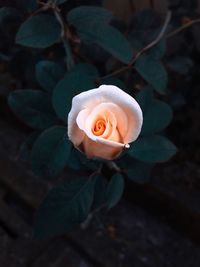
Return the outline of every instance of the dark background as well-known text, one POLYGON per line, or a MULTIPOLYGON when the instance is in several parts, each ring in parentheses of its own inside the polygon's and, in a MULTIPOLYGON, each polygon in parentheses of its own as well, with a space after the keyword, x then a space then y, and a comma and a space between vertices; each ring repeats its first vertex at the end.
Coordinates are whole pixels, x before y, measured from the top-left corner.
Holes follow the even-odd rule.
MULTIPOLYGON (((15 33, 24 18, 12 18, 0 26, 0 265, 8 267, 37 267, 41 266, 56 267, 89 267, 93 266, 112 267, 126 267, 130 266, 141 267, 151 266, 158 267, 190 267, 200 267, 200 170, 199 166, 200 158, 199 146, 200 142, 199 126, 200 112, 199 106, 200 94, 200 24, 195 24, 167 41, 167 53, 163 60, 167 67, 169 78, 168 90, 165 99, 174 109, 174 118, 167 130, 167 134, 179 149, 177 155, 167 163, 157 165, 154 169, 148 182, 142 185, 134 183, 127 187, 122 201, 106 217, 103 223, 92 222, 89 226, 83 225, 64 236, 49 240, 39 241, 32 239, 32 228, 34 213, 48 188, 48 182, 33 176, 30 168, 30 164, 19 159, 19 147, 31 130, 18 120, 9 109, 7 103, 7 95, 14 90, 35 85, 34 74, 34 67, 38 58, 58 59, 62 57, 62 50, 55 46, 54 55, 50 50, 46 49, 36 56, 30 49, 19 50, 14 43, 15 33), (169 64, 177 58, 176 64, 169 64)), ((171 27, 178 28, 189 20, 199 18, 197 1, 182 0, 176 1, 163 1, 163 5, 156 6, 157 1, 145 1, 140 4, 124 0, 124 5, 117 6, 119 1, 107 1, 106 6, 113 10, 131 25, 132 15, 140 9, 146 7, 153 7, 163 19, 167 5, 173 12, 171 27)), ((101 1, 70 1, 66 5, 68 9, 81 4, 101 4, 101 1)), ((0 6, 11 6, 23 9, 24 1, 1 1, 0 6)), ((102 60, 97 56, 94 61, 100 69, 104 68, 102 60)), ((70 175, 68 169, 66 174, 70 175)))

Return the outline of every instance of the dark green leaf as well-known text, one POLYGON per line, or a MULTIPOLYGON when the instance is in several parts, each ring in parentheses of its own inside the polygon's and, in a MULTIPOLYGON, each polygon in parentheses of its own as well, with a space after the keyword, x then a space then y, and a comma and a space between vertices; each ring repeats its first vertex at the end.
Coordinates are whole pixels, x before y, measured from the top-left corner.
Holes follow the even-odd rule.
POLYGON ((106 197, 108 208, 109 209, 113 207, 118 203, 121 198, 123 194, 124 188, 124 180, 122 176, 118 173, 113 176, 110 181, 107 188, 106 197))
POLYGON ((161 17, 155 10, 151 9, 143 9, 142 11, 136 12, 134 14, 132 24, 133 25, 132 30, 130 34, 130 38, 133 40, 136 39, 140 41, 143 45, 143 47, 147 45, 153 41, 159 34, 163 26, 162 24, 161 17))
POLYGON ((110 13, 103 9, 95 7, 80 7, 75 9, 70 12, 67 17, 68 21, 75 27, 82 41, 86 43, 86 44, 95 43, 103 48, 114 56, 120 60, 125 63, 129 63, 131 59, 133 54, 132 49, 129 43, 122 33, 115 28, 107 24, 110 19, 110 13), (93 9, 97 10, 95 13, 93 9))
POLYGON ((50 98, 46 93, 36 90, 26 89, 28 90, 17 90, 13 92, 9 95, 8 102, 8 103, 10 107, 17 117, 27 124, 29 126, 33 128, 40 129, 44 129, 51 126, 56 123, 57 120, 56 115, 52 107, 51 103, 50 98))
POLYGON ((18 10, 14 8, 10 7, 4 7, 0 8, 0 24, 6 20, 12 18, 10 19, 15 18, 21 18, 21 16, 18 10))
POLYGON ((30 157, 32 147, 39 134, 39 132, 33 132, 32 134, 28 136, 26 140, 24 141, 20 147, 19 151, 19 155, 20 159, 24 161, 28 161, 30 157))
POLYGON ((18 7, 21 9, 22 9, 26 12, 32 12, 37 9, 37 1, 35 0, 16 0, 17 6, 18 7))
POLYGON ((130 167, 130 169, 128 169, 127 174, 129 179, 137 183, 145 183, 149 180, 151 171, 154 165, 153 164, 149 164, 138 161, 134 161, 130 167))
POLYGON ((103 79, 101 80, 102 84, 110 85, 114 85, 120 88, 125 91, 127 91, 127 88, 124 82, 119 79, 115 78, 106 78, 108 79, 103 79))
POLYGON ((148 111, 149 107, 151 104, 154 98, 153 91, 153 90, 150 86, 146 86, 137 94, 136 99, 136 100, 139 104, 144 114, 145 113, 148 111))
POLYGON ((167 64, 170 69, 182 75, 186 75, 190 70, 193 66, 194 64, 192 60, 189 57, 177 56, 175 57, 174 57, 168 61, 168 64, 167 64))
POLYGON ((71 230, 73 226, 82 222, 86 219, 91 207, 93 199, 95 179, 83 178, 74 178, 69 181, 67 181, 51 190, 47 195, 38 211, 36 218, 35 229, 35 233, 36 237, 41 238, 47 238, 66 233, 67 231, 71 230))
POLYGON ((49 176, 54 176, 58 174, 65 166, 68 160, 70 153, 71 145, 67 138, 67 128, 60 126, 55 126, 46 130, 39 136, 34 144, 32 151, 31 158, 33 171, 34 171, 36 175, 48 177, 49 176))
POLYGON ((67 166, 75 170, 87 170, 85 171, 91 170, 89 171, 93 170, 94 171, 98 169, 101 163, 94 159, 88 159, 85 154, 82 153, 75 148, 73 146, 70 153, 70 159, 67 163, 67 166))
POLYGON ((149 135, 161 131, 167 127, 171 121, 173 117, 172 108, 171 110, 170 106, 163 102, 158 100, 154 100, 151 104, 148 109, 144 115, 143 120, 144 118, 141 134, 144 135, 149 135))
POLYGON ((142 109, 143 113, 143 124, 141 132, 142 135, 149 135, 161 131, 167 127, 171 121, 173 116, 172 110, 169 105, 163 102, 153 98, 153 96, 152 91, 147 89, 148 90, 143 90, 137 95, 136 99, 142 109))
POLYGON ((140 31, 142 35, 143 33, 145 36, 146 32, 144 31, 148 31, 147 32, 154 29, 154 30, 160 27, 161 21, 160 15, 154 10, 150 8, 147 8, 140 11, 134 13, 133 21, 135 26, 133 30, 140 31))
POLYGON ((82 165, 81 160, 81 158, 85 156, 86 155, 82 155, 80 151, 79 151, 73 146, 71 146, 70 155, 70 159, 67 163, 67 166, 75 170, 85 170, 82 165))
POLYGON ((90 35, 90 36, 96 44, 97 44, 103 48, 108 52, 121 61, 127 64, 131 61, 133 54, 132 49, 126 38, 123 35, 123 34, 113 27, 108 25, 107 26, 103 25, 93 25, 92 29, 90 30, 94 32, 90 35))
POLYGON ((22 24, 17 33, 16 38, 16 42, 19 44, 36 48, 45 48, 53 44, 58 41, 59 41, 61 32, 60 26, 55 17, 50 15, 45 15, 41 14, 39 15, 33 16, 29 18, 22 24))
POLYGON ((36 78, 38 82, 43 89, 47 91, 52 92, 59 80, 64 76, 65 72, 65 70, 58 64, 54 62, 45 60, 37 63, 36 68, 36 78))
POLYGON ((136 140, 132 145, 131 149, 129 150, 129 154, 135 158, 142 161, 151 163, 158 162, 163 162, 168 160, 177 153, 177 149, 174 144, 165 137, 163 136, 155 135, 151 135, 153 136, 146 137, 142 137, 136 140))
POLYGON ((106 180, 102 175, 98 175, 96 178, 96 180, 94 192, 94 198, 92 206, 93 209, 95 210, 99 208, 103 207, 103 206, 106 202, 107 181, 106 180))
MULTIPOLYGON (((158 44, 157 44, 147 51, 146 54, 154 60, 160 60, 164 55, 166 51, 166 41, 165 39, 161 39, 158 44)), ((133 49, 135 53, 135 55, 146 46, 141 40, 139 40, 135 37, 136 38, 132 37, 132 39, 130 36, 130 42, 132 45, 133 49)))
POLYGON ((10 61, 12 57, 9 55, 5 55, 7 54, 0 53, 0 60, 5 61, 10 61))
POLYGON ((144 55, 143 54, 136 62, 135 67, 136 69, 143 78, 145 80, 157 91, 162 94, 164 94, 166 90, 168 77, 165 69, 161 63, 159 61, 155 60, 148 56, 144 55))
POLYGON ((76 27, 80 26, 82 23, 83 22, 88 24, 93 23, 90 21, 96 21, 100 23, 105 23, 105 24, 109 23, 112 17, 112 15, 110 11, 106 9, 100 7, 94 6, 80 6, 71 10, 67 15, 67 19, 70 23, 76 27))
POLYGON ((93 65, 85 63, 78 63, 80 64, 76 64, 73 69, 70 70, 71 73, 76 73, 78 76, 79 72, 80 74, 89 76, 95 78, 97 78, 99 75, 97 68, 93 65))
POLYGON ((59 82, 54 90, 53 95, 52 102, 53 100, 53 106, 59 118, 63 119, 66 123, 67 117, 71 107, 72 102, 72 98, 79 93, 83 91, 95 88, 95 80, 97 77, 97 73, 96 69, 92 65, 86 64, 78 64, 69 72, 65 75, 64 79, 63 79, 59 82))
POLYGON ((148 51, 148 55, 154 59, 156 60, 160 60, 164 55, 166 51, 166 41, 165 39, 161 39, 158 44, 153 47, 148 51))

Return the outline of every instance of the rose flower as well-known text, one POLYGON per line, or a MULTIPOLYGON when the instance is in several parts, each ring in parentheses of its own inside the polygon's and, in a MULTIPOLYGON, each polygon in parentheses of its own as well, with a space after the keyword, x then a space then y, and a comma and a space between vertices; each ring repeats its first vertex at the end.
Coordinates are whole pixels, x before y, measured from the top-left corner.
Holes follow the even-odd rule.
POLYGON ((117 157, 125 148, 129 148, 129 143, 130 143, 136 140, 141 130, 143 119, 142 112, 140 107, 134 98, 129 95, 117 87, 112 85, 101 85, 99 88, 86 91, 75 96, 72 101, 72 106, 68 116, 68 134, 69 138, 76 148, 86 154, 87 158, 101 158, 111 160, 117 157))

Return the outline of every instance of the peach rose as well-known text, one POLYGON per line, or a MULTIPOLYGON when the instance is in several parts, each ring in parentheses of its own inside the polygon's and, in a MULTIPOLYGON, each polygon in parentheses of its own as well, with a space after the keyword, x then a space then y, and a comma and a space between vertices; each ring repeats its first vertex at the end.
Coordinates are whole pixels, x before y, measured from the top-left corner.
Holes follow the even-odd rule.
POLYGON ((133 97, 132 97, 117 87, 112 85, 101 85, 99 88, 86 91, 81 93, 73 98, 71 111, 69 112, 68 119, 68 134, 69 138, 76 148, 85 153, 88 158, 94 158, 96 157, 111 160, 117 157, 122 152, 124 148, 129 148, 129 144, 135 140, 136 140, 141 130, 143 119, 142 112, 140 107, 133 97))

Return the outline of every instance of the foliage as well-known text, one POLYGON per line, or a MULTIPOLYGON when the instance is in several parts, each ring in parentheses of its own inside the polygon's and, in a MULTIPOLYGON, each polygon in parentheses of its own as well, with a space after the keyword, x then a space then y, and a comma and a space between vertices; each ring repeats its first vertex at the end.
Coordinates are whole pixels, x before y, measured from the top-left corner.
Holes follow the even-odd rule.
POLYGON ((45 48, 53 44, 58 41, 60 37, 61 29, 59 24, 54 16, 48 15, 37 15, 32 17, 31 17, 22 24, 17 33, 16 38, 16 43, 26 46, 28 46, 36 48, 45 48))
POLYGON ((167 104, 166 103, 155 98, 151 87, 145 87, 141 92, 137 94, 136 99, 137 101, 140 105, 142 109, 143 113, 143 124, 142 128, 141 135, 148 135, 156 133, 161 131, 167 127, 171 121, 173 116, 171 107, 167 104))
POLYGON ((38 211, 36 223, 36 237, 49 237, 60 234, 69 230, 71 230, 72 226, 76 223, 80 223, 86 219, 92 204, 94 192, 95 179, 90 179, 83 177, 77 179, 73 179, 70 181, 66 181, 62 184, 54 188, 49 192, 38 211), (49 222, 47 225, 47 221, 49 222))
POLYGON ((70 148, 71 148, 70 144, 67 140, 67 131, 66 127, 60 126, 54 126, 49 128, 42 132, 34 143, 31 155, 32 167, 35 173, 40 176, 54 176, 60 172, 65 166, 68 160, 70 153, 70 148))
POLYGON ((36 236, 42 238, 51 237, 68 232, 75 224, 79 224, 85 220, 90 212, 94 213, 114 207, 122 197, 125 185, 124 177, 139 183, 148 182, 151 170, 156 163, 163 162, 171 158, 177 151, 175 146, 168 140, 164 131, 171 121, 173 115, 172 108, 165 102, 169 79, 166 67, 181 74, 186 74, 192 66, 191 59, 180 57, 167 60, 165 65, 163 60, 166 50, 166 40, 165 35, 152 47, 143 53, 132 63, 137 53, 156 38, 162 28, 160 16, 151 10, 147 10, 134 14, 133 20, 135 27, 126 28, 115 26, 112 12, 98 6, 77 6, 69 3, 65 0, 53 1, 51 5, 41 11, 34 0, 18 1, 16 8, 4 7, 0 9, 0 25, 2 29, 9 19, 13 17, 18 20, 18 27, 14 31, 15 38, 8 35, 6 40, 10 45, 15 47, 15 52, 9 53, 9 49, 4 49, 0 56, 3 61, 9 61, 10 66, 16 65, 21 66, 17 72, 24 78, 25 86, 10 93, 8 100, 8 104, 18 119, 33 129, 33 133, 22 145, 20 151, 23 160, 28 157, 31 161, 33 172, 42 178, 55 180, 65 167, 73 169, 81 176, 77 178, 72 177, 66 179, 49 191, 37 213, 35 227, 36 236), (110 175, 109 165, 106 161, 96 160, 89 160, 81 153, 72 146, 67 137, 67 116, 70 109, 73 96, 83 91, 94 88, 101 84, 114 84, 127 91, 137 99, 143 111, 144 121, 140 137, 127 152, 113 163, 115 167, 110 175), (119 77, 115 77, 116 65, 123 69, 125 64, 128 72, 119 72, 119 77), (23 59, 23 54, 28 55, 28 63, 23 59), (106 73, 109 68, 111 74, 106 73), (95 49, 91 53, 91 47, 95 49), (135 91, 136 85, 139 90, 135 91), (58 10, 58 5, 62 12, 58 10))
POLYGON ((53 106, 57 114, 57 116, 65 122, 66 122, 67 118, 67 114, 70 112, 72 98, 77 94, 85 90, 89 90, 90 89, 95 88, 95 80, 98 76, 98 73, 95 67, 91 65, 87 64, 76 64, 71 70, 67 72, 63 79, 58 83, 54 89, 52 99, 53 106))
POLYGON ((129 43, 121 33, 112 26, 108 24, 112 17, 112 15, 106 10, 102 8, 86 6, 81 6, 70 11, 67 15, 67 19, 76 29, 82 41, 86 43, 95 43, 102 47, 120 60, 125 63, 129 63, 132 57, 132 51, 131 47, 129 43))

